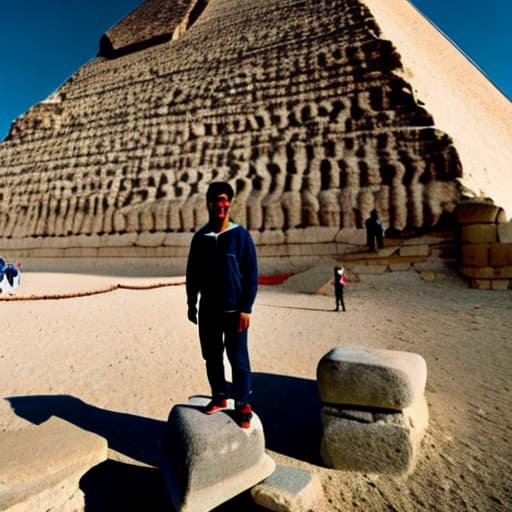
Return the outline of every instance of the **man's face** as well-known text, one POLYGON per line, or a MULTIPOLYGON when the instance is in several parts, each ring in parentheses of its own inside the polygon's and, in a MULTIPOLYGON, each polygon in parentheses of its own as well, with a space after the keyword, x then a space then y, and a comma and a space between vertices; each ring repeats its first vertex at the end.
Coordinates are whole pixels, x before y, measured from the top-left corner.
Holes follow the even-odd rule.
POLYGON ((212 201, 208 203, 208 208, 211 220, 223 221, 228 215, 229 209, 231 204, 227 194, 224 193, 219 195, 212 201))

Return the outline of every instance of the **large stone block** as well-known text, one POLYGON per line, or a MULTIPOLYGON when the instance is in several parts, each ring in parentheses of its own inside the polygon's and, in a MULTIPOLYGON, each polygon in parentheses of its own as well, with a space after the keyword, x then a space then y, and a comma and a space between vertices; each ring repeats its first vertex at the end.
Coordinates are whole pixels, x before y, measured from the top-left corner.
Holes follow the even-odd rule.
POLYGON ((233 411, 232 407, 212 415, 205 415, 201 409, 209 400, 194 397, 189 403, 174 406, 170 413, 168 423, 168 463, 162 468, 169 493, 175 508, 181 512, 199 512, 208 511, 255 485, 271 475, 275 468, 275 462, 266 454, 263 428, 258 416, 253 414, 250 429, 241 429, 232 418, 233 411))
POLYGON ((78 510, 84 507, 84 499, 79 487, 79 480, 87 471, 107 458, 107 443, 105 439, 56 417, 52 417, 40 425, 31 425, 21 430, 0 433, 0 510, 12 510, 38 512, 50 510, 78 510))
POLYGON ((423 438, 428 425, 428 407, 425 399, 422 395, 409 407, 400 412, 356 409, 329 406, 322 409, 322 417, 324 431, 321 444, 321 456, 326 466, 341 470, 349 470, 372 473, 401 474, 410 474, 415 467, 423 438))
POLYGON ((493 224, 503 222, 505 222, 506 216, 504 210, 500 207, 491 203, 477 202, 460 203, 456 209, 456 215, 458 223, 462 225, 484 223, 489 223, 493 224))
POLYGON ((462 262, 464 266, 473 266, 484 267, 489 266, 489 248, 490 244, 468 244, 462 246, 462 262))
POLYGON ((512 243, 508 244, 502 243, 497 243, 490 246, 490 265, 493 267, 501 267, 508 266, 512 265, 512 243))
POLYGON ((304 469, 291 467, 278 466, 272 475, 251 489, 251 494, 255 502, 266 509, 276 512, 306 512, 318 510, 324 499, 322 486, 318 475, 304 469))
POLYGON ((473 224, 471 225, 467 225, 462 227, 461 234, 461 239, 463 243, 492 243, 497 241, 497 229, 498 225, 494 224, 473 224))
POLYGON ((427 376, 427 369, 425 360, 418 354, 408 352, 360 347, 335 347, 320 360, 317 369, 317 379, 321 402, 328 404, 343 404, 399 410, 403 410, 424 394, 427 376))

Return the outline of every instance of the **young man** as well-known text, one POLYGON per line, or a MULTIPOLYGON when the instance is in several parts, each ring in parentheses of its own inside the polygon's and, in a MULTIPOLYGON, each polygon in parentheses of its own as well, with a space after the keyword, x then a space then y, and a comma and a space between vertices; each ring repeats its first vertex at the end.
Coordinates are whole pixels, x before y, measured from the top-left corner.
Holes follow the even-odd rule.
POLYGON ((235 401, 235 417, 241 428, 250 428, 251 407, 248 401, 251 390, 251 372, 249 359, 247 330, 250 324, 250 317, 257 290, 258 275, 256 253, 253 241, 245 228, 231 221, 229 217, 229 211, 234 192, 228 182, 212 182, 209 187, 206 196, 209 221, 194 234, 189 252, 186 275, 186 287, 189 320, 198 326, 202 355, 206 363, 207 376, 212 392, 212 400, 205 408, 205 414, 212 414, 227 406, 228 389, 224 371, 223 354, 225 348, 232 370, 232 396, 235 401), (199 312, 196 308, 199 296, 199 312))

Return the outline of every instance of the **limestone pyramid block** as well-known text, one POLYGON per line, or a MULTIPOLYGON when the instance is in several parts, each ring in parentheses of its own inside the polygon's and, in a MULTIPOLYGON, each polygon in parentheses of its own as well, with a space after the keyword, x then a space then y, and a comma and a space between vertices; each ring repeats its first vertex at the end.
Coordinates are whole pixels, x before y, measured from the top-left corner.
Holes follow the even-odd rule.
POLYGON ((223 503, 267 478, 275 469, 275 463, 265 452, 264 432, 260 419, 253 413, 250 429, 241 429, 232 418, 233 409, 232 405, 227 409, 207 416, 201 411, 208 399, 194 398, 187 404, 180 404, 173 407, 170 413, 168 423, 168 463, 163 469, 167 488, 176 510, 180 512, 206 512, 223 503))
POLYGON ((322 418, 324 429, 321 445, 321 456, 327 466, 337 469, 374 473, 397 474, 408 474, 412 472, 416 464, 421 445, 428 423, 428 408, 425 398, 421 395, 410 406, 399 412, 387 411, 352 409, 348 407, 325 406, 322 410, 322 418))
POLYGON ((424 394, 427 376, 426 362, 420 355, 408 352, 360 347, 340 347, 334 348, 323 357, 318 364, 317 371, 317 379, 320 397, 321 401, 326 404, 350 404, 360 406, 399 410, 403 410, 424 394))

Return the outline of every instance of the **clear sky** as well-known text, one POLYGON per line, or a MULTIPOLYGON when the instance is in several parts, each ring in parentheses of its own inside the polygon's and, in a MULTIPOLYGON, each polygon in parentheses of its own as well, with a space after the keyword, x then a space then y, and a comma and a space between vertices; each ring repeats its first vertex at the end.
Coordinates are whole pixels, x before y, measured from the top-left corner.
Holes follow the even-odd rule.
MULTIPOLYGON (((140 4, 143 0, 0 0, 0 47, 2 55, 0 59, 0 140, 6 136, 13 120, 33 105, 43 100, 51 94, 82 65, 97 55, 101 35, 140 4)), ((446 34, 484 73, 508 98, 512 100, 512 0, 410 0, 413 4, 446 34)))

